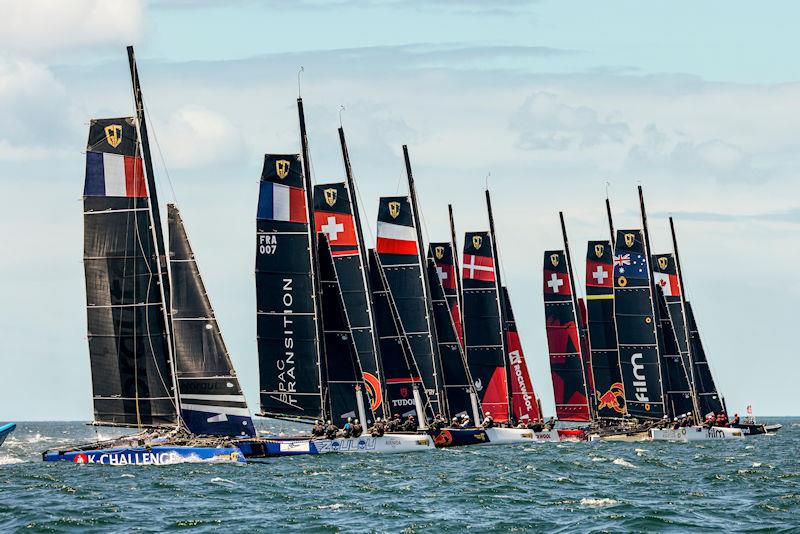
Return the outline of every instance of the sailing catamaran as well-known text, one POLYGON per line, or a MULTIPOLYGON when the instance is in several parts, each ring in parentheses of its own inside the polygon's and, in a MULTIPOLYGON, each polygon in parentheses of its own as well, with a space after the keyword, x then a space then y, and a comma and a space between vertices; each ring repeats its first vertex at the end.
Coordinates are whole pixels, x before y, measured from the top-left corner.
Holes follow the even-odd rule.
POLYGON ((6 439, 16 428, 16 423, 8 423, 0 426, 0 447, 6 439))
POLYGON ((175 205, 168 205, 169 249, 165 248, 137 69, 132 46, 128 52, 137 116, 94 120, 90 123, 84 192, 84 266, 86 279, 88 332, 94 402, 94 425, 137 428, 135 435, 63 449, 44 451, 43 460, 120 465, 133 464, 159 464, 184 461, 245 462, 233 438, 256 435, 242 391, 209 301, 179 212, 175 205))

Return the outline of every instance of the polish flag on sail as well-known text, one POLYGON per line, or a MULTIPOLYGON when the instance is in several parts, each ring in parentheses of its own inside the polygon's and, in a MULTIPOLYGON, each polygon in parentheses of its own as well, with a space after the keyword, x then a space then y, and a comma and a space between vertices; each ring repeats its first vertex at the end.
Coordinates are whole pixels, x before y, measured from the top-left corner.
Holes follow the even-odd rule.
POLYGON ((378 221, 377 230, 377 238, 376 249, 379 254, 399 254, 418 255, 416 229, 411 226, 399 225, 381 221, 378 221))
POLYGON ((653 272, 655 284, 660 286, 665 296, 680 296, 680 290, 677 275, 657 272, 653 272))

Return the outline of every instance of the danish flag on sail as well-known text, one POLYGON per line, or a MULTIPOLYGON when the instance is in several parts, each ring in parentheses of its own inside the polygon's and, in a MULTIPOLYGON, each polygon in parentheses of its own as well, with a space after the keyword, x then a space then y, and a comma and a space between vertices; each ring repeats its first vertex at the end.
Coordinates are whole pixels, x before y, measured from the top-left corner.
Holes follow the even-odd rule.
POLYGON ((470 279, 493 282, 495 281, 494 261, 491 256, 484 256, 468 254, 464 254, 462 270, 464 279, 470 279))
POLYGON ((376 250, 380 254, 418 255, 416 230, 414 229, 410 203, 408 197, 381 197, 379 206, 376 250))

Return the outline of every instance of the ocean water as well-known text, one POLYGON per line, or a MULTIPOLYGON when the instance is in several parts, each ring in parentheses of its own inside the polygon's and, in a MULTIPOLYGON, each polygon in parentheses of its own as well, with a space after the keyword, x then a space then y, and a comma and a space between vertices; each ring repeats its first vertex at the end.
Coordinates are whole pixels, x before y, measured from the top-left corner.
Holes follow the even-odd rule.
MULTIPOLYGON (((776 435, 702 444, 594 442, 463 448, 403 455, 324 455, 276 459, 248 466, 184 464, 154 467, 120 467, 43 463, 39 458, 43 449, 93 438, 96 430, 81 423, 22 423, 0 449, 0 530, 26 532, 273 532, 292 531, 315 532, 652 532, 725 531, 800 532, 800 418, 781 418, 784 428, 776 435)), ((100 429, 100 437, 110 437, 114 432, 100 429)))

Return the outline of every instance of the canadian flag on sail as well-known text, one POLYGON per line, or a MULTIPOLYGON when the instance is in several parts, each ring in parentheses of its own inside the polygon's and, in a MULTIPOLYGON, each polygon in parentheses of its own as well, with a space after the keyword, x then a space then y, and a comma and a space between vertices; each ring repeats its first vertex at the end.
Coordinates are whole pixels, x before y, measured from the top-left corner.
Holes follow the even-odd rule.
POLYGON ((679 287, 677 275, 658 272, 653 272, 655 284, 661 287, 665 296, 680 296, 680 287, 679 287))

